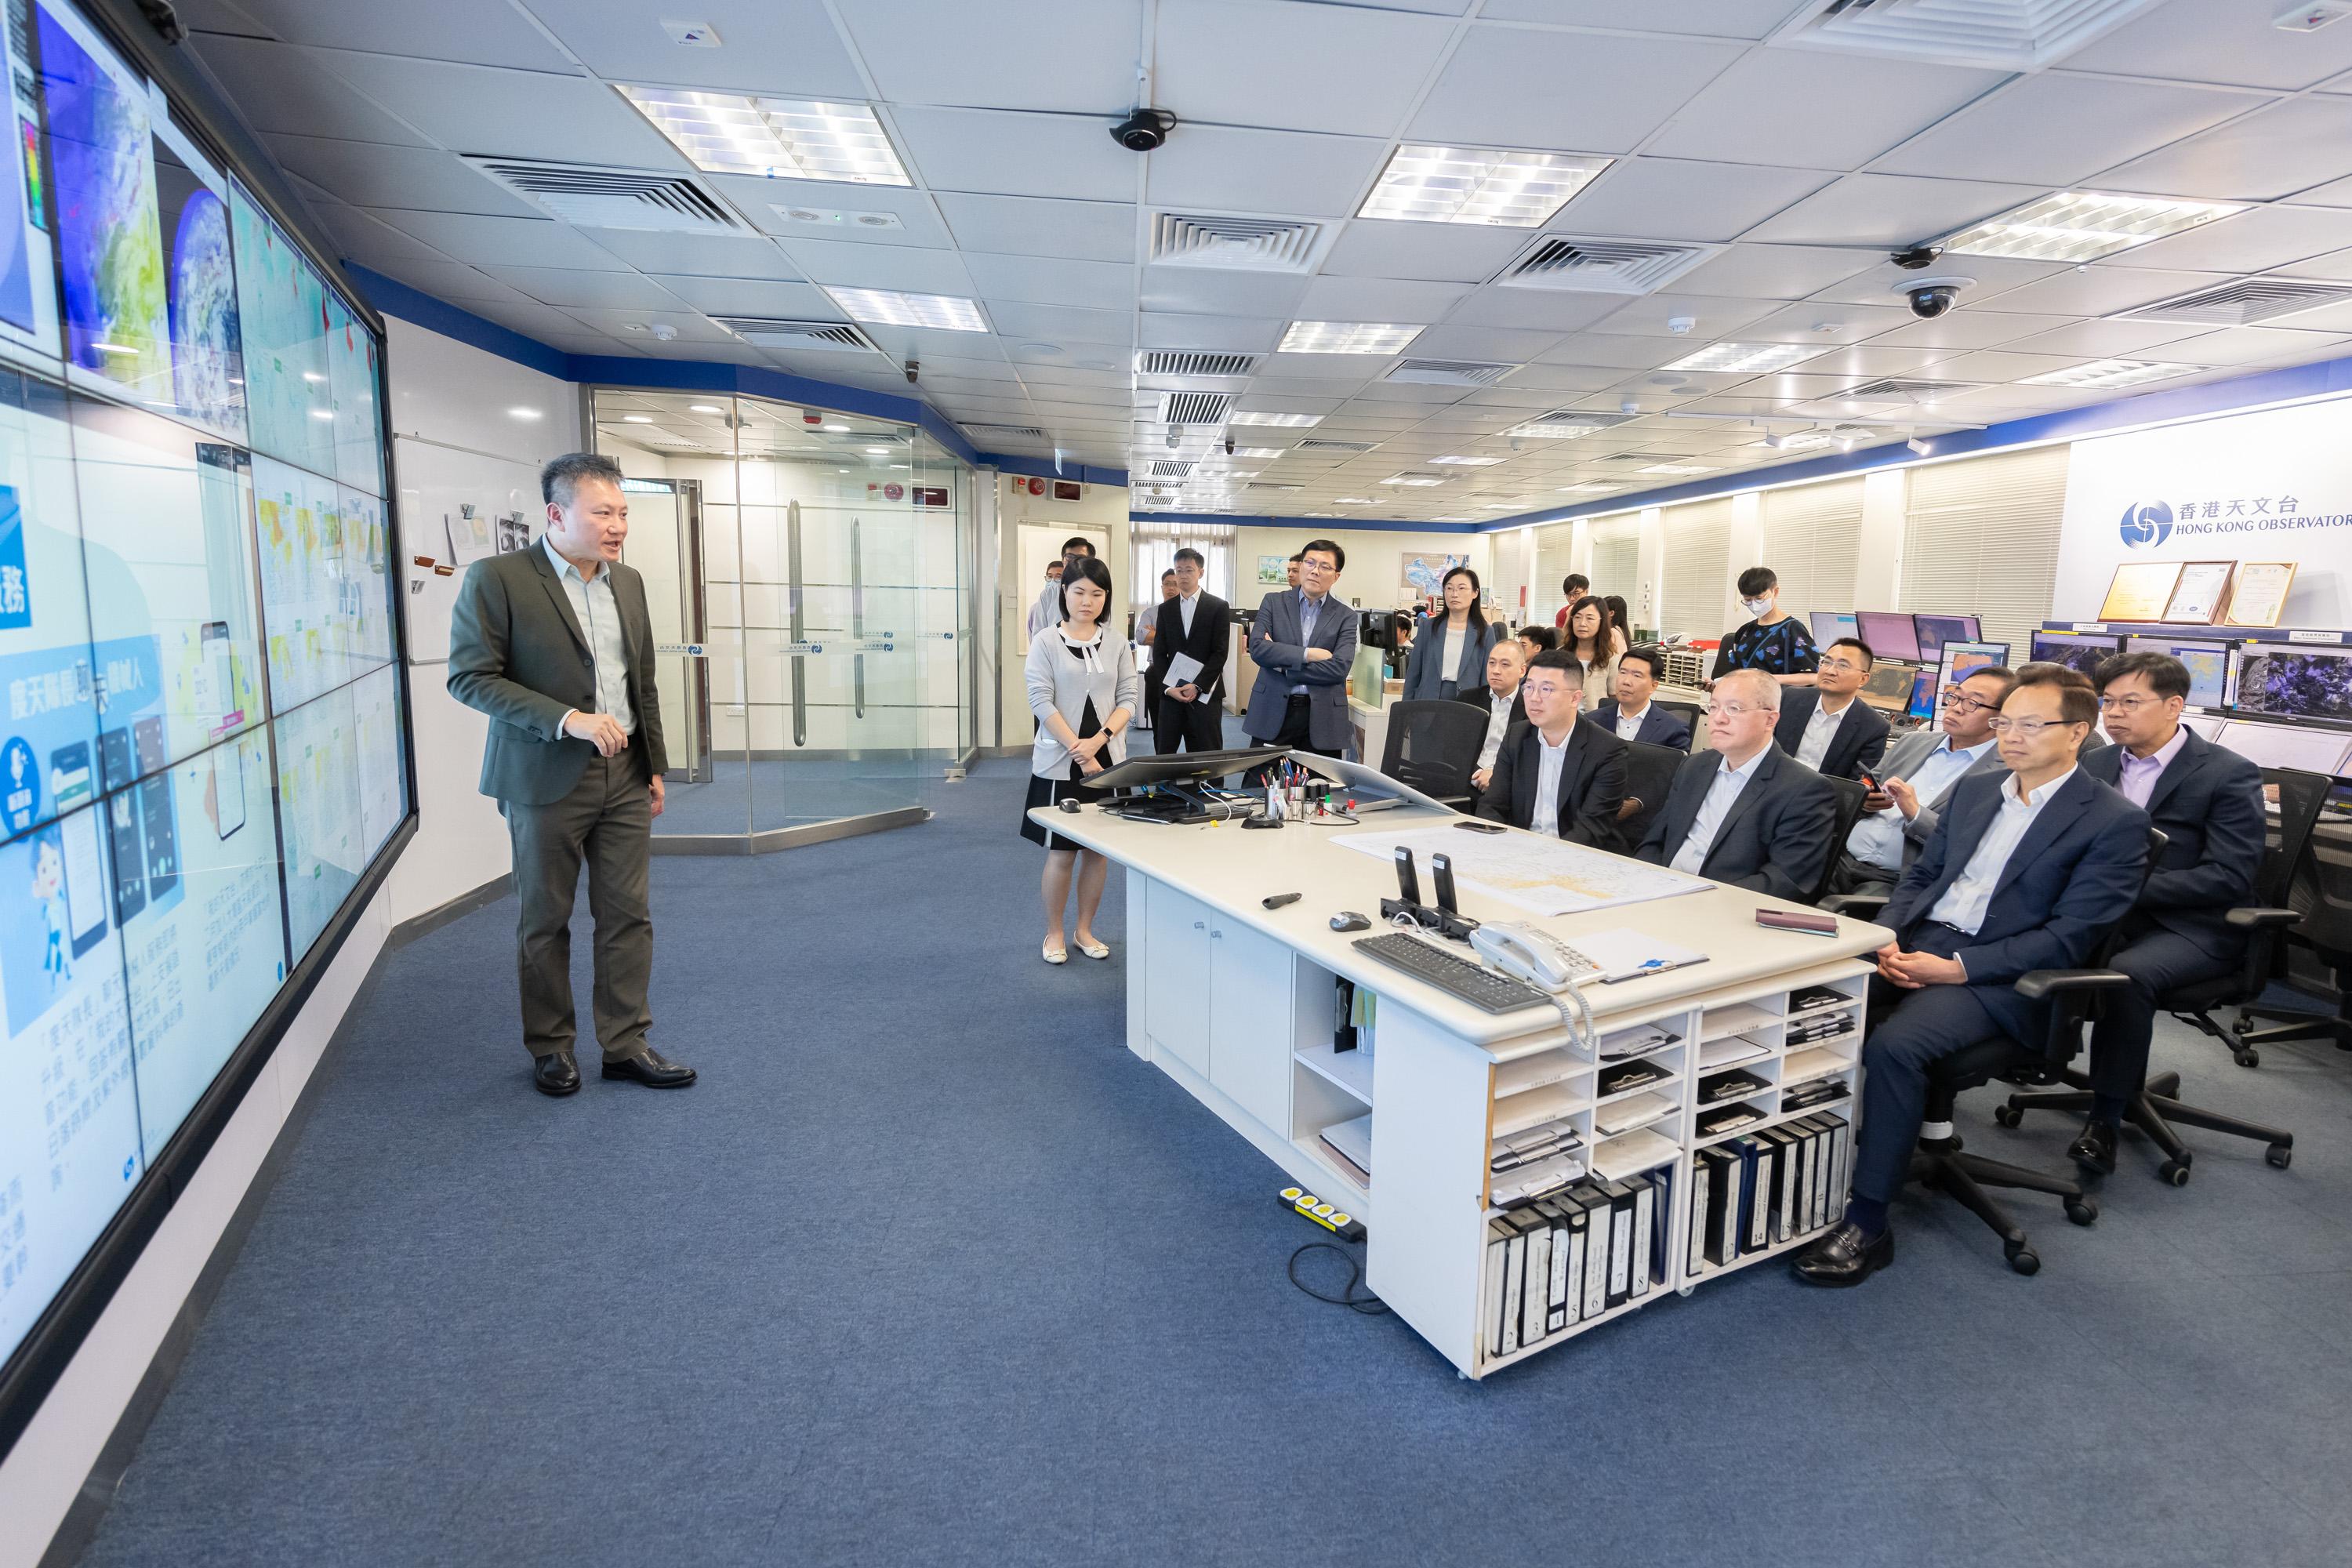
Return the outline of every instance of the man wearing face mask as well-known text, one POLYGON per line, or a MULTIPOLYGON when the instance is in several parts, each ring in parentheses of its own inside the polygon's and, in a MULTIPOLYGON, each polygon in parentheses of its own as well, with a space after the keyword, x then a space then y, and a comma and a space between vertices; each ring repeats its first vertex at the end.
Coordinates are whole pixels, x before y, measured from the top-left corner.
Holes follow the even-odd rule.
POLYGON ((1737 584, 1744 610, 1753 618, 1723 638, 1710 678, 1712 681, 1736 669, 1755 669, 1765 673, 1784 688, 1814 686, 1819 656, 1803 620, 1780 608, 1778 577, 1769 568, 1759 566, 1743 571, 1737 584))

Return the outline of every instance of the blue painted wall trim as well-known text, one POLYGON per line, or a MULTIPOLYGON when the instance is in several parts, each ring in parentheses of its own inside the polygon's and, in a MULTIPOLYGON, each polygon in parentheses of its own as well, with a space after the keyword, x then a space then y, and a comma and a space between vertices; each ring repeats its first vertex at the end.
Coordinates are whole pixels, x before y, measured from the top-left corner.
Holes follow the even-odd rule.
POLYGON ((382 315, 394 316, 545 374, 568 379, 567 354, 347 259, 341 265, 369 303, 382 315))
POLYGON ((1294 517, 1265 515, 1239 516, 1187 512, 1160 512, 1130 511, 1131 521, 1161 522, 1232 524, 1236 526, 1291 529, 1308 532, 1377 531, 1474 535, 1485 531, 1476 523, 1418 522, 1368 519, 1294 517))
POLYGON ((1058 470, 1051 459, 1013 455, 991 455, 985 460, 994 464, 1005 474, 1037 478, 1071 479, 1087 483, 1127 488, 1129 472, 1122 468, 1108 468, 1066 462, 1058 470))

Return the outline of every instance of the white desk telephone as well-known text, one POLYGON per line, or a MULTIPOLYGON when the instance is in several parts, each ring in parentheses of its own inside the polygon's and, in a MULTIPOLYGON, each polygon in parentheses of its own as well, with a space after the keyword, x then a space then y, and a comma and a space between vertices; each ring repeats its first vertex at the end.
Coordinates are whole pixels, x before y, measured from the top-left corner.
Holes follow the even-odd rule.
POLYGON ((1552 935, 1528 924, 1488 922, 1471 932, 1471 945, 1482 959, 1501 972, 1554 995, 1600 975, 1599 967, 1584 954, 1552 935))

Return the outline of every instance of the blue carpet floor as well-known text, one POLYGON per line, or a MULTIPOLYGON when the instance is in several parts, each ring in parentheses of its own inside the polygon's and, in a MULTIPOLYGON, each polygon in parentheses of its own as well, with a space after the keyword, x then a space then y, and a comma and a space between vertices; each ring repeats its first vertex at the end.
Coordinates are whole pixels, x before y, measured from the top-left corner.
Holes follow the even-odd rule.
POLYGON ((744 759, 720 756, 711 760, 712 778, 700 784, 672 783, 668 787, 664 815, 654 824, 656 835, 744 834, 930 804, 944 780, 945 760, 876 760, 744 759))
MULTIPOLYGON (((394 955, 356 1028, 85 1561, 93 1564, 1286 1564, 1578 1563, 2340 1564, 2352 1558, 2352 1059, 2325 1046, 2270 1047, 2252 1072, 2168 1022, 2157 1052, 2204 1101, 2294 1128, 2294 1168, 2268 1170, 2257 1146, 2202 1136, 2192 1184, 2164 1188, 2135 1140, 2090 1230, 2021 1199, 2044 1268, 2020 1279, 1973 1218, 1913 1196, 1898 1206, 1898 1265, 1858 1291, 1816 1294, 1766 1268, 1701 1289, 1474 1386, 1397 1322, 1318 1304, 1283 1277, 1304 1227, 1275 1208, 1276 1168, 1122 1045, 1123 959, 1049 969, 1035 958, 1036 853, 1015 836, 1021 763, 997 762, 938 797, 934 823, 770 858, 656 859, 657 1045, 702 1070, 698 1087, 671 1095, 594 1080, 565 1102, 530 1093, 511 1017, 510 904, 486 909, 394 955)), ((1962 1108, 1971 1146, 2054 1166, 2069 1131, 2053 1118, 1997 1131, 1981 1093, 1962 1108)), ((1102 934, 1123 942, 1116 873, 1102 934)))

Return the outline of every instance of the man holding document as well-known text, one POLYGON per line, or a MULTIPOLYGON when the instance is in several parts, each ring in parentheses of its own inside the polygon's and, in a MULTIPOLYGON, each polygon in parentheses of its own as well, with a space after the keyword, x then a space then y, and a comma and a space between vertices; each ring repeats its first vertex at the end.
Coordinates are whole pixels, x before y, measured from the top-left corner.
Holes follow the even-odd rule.
POLYGON ((1154 752, 1167 755, 1182 749, 1197 752, 1223 750, 1222 679, 1228 649, 1231 612, 1229 604, 1202 589, 1205 557, 1189 546, 1179 550, 1174 556, 1177 593, 1156 606, 1150 672, 1162 694, 1153 719, 1154 752))

